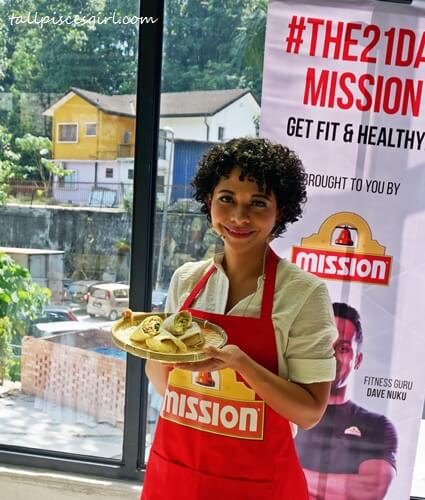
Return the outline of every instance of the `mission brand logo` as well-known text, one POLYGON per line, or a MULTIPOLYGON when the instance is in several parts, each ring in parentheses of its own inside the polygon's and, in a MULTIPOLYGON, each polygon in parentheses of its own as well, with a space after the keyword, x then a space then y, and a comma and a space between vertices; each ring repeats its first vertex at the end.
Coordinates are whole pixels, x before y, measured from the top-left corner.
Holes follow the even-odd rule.
POLYGON ((256 400, 254 391, 238 380, 234 371, 229 369, 225 369, 218 372, 191 372, 175 369, 170 373, 168 387, 164 397, 161 413, 163 418, 184 426, 191 427, 202 431, 240 439, 257 440, 263 440, 265 410, 264 401, 256 400))
POLYGON ((392 257, 385 254, 385 247, 372 238, 372 231, 366 220, 354 213, 348 212, 339 212, 326 219, 320 227, 318 232, 302 240, 300 246, 293 246, 291 261, 304 270, 323 278, 347 281, 362 282, 383 285, 388 285, 390 280, 392 257))

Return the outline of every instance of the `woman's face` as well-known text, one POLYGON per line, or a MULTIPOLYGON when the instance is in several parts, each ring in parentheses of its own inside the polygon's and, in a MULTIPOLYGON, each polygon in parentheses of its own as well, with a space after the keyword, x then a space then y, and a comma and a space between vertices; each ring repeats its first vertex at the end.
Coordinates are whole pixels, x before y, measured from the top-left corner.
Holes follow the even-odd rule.
POLYGON ((228 178, 222 177, 213 192, 211 199, 211 214, 212 226, 218 234, 225 237, 226 243, 232 246, 242 246, 246 249, 250 246, 264 245, 275 226, 278 213, 276 196, 272 191, 268 196, 264 191, 260 191, 257 183, 246 178, 242 181, 238 180, 241 173, 239 168, 235 167, 228 178))

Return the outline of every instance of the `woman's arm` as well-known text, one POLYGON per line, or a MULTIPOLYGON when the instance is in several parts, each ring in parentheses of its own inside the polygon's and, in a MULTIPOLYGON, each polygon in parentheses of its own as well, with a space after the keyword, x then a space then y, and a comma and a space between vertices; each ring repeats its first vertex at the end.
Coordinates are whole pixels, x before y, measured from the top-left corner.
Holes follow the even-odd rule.
POLYGON ((321 418, 325 410, 329 395, 331 382, 323 382, 308 384, 302 384, 288 381, 273 373, 252 359, 236 345, 227 345, 220 350, 210 346, 204 349, 212 357, 204 362, 177 364, 176 367, 194 371, 211 371, 229 368, 237 370, 257 394, 277 413, 305 429, 313 427, 321 418))
POLYGON ((169 372, 171 368, 164 364, 156 361, 147 360, 145 366, 145 372, 149 380, 160 395, 164 396, 166 390, 169 372))

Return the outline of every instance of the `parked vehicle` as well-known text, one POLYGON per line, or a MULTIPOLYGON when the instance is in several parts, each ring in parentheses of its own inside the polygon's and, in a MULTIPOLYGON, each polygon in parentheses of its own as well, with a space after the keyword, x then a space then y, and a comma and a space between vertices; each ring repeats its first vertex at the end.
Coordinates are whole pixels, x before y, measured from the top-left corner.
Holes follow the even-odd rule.
POLYGON ((43 323, 43 324, 55 322, 69 322, 71 321, 75 322, 79 320, 78 319, 73 312, 72 308, 65 306, 61 306, 49 305, 44 308, 42 315, 31 321, 28 331, 29 335, 36 335, 36 328, 39 324, 43 323))
POLYGON ((92 330, 100 327, 97 325, 93 325, 93 323, 81 321, 57 321, 59 322, 43 323, 39 323, 34 326, 34 337, 44 337, 64 333, 70 333, 74 332, 77 333, 83 331, 92 330))
POLYGON ((113 283, 105 283, 99 285, 93 286, 92 290, 88 299, 87 308, 87 313, 91 316, 102 316, 107 318, 112 321, 117 320, 121 314, 123 310, 129 307, 129 286, 125 284, 113 283))
POLYGON ((103 283, 103 281, 97 280, 79 280, 71 283, 65 293, 64 301, 70 302, 78 306, 80 310, 86 311, 89 296, 94 286, 103 283))
POLYGON ((152 292, 152 296, 151 300, 152 304, 152 311, 162 312, 164 310, 167 297, 167 290, 153 290, 152 292))

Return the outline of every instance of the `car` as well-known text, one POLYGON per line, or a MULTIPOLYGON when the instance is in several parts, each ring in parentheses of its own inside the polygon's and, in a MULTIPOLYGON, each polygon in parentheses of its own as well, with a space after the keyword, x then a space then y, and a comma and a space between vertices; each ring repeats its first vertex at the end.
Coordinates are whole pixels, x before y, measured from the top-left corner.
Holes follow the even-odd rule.
POLYGON ((63 322, 78 321, 78 319, 75 315, 72 308, 65 306, 47 305, 44 309, 42 315, 31 321, 28 331, 29 335, 35 335, 37 325, 43 323, 43 324, 55 322, 63 322))
POLYGON ((113 283, 103 283, 92 287, 92 290, 88 299, 87 308, 87 312, 91 317, 98 316, 105 317, 112 321, 117 320, 125 309, 129 307, 129 286, 125 284, 113 283))
POLYGON ((166 301, 168 292, 167 290, 153 290, 152 293, 151 304, 152 302, 152 311, 155 311, 160 312, 164 311, 166 301))
POLYGON ((78 306, 81 310, 85 311, 87 306, 89 295, 91 294, 93 287, 104 282, 100 280, 80 280, 74 282, 69 285, 65 293, 64 297, 64 301, 69 302, 78 306))
POLYGON ((80 321, 73 321, 64 321, 41 323, 34 325, 33 334, 31 335, 38 338, 64 333, 79 332, 87 330, 93 329, 94 327, 93 323, 80 321))

